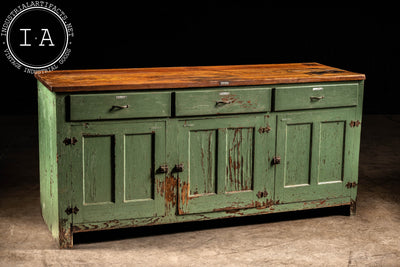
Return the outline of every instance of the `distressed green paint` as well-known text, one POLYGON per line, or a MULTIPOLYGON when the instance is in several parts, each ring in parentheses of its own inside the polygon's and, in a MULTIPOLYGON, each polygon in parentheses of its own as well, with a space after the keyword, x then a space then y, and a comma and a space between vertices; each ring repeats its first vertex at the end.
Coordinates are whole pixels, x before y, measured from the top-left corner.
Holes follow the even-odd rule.
POLYGON ((116 220, 103 222, 99 222, 95 224, 87 223, 80 224, 82 223, 75 224, 73 231, 76 232, 83 232, 107 229, 113 229, 125 227, 133 227, 181 222, 199 221, 246 216, 284 212, 299 210, 304 210, 339 206, 346 205, 350 205, 350 197, 338 197, 340 198, 327 199, 312 201, 307 201, 294 203, 278 204, 262 208, 253 208, 222 211, 216 211, 211 213, 193 214, 187 214, 173 217, 169 216, 163 217, 140 218, 131 220, 116 220))
POLYGON ((209 194, 216 193, 217 177, 216 173, 217 167, 217 130, 212 130, 189 131, 189 150, 190 160, 189 164, 190 180, 190 195, 209 194))
POLYGON ((73 197, 74 206, 78 207, 80 211, 74 217, 74 222, 83 222, 134 218, 157 216, 165 216, 165 203, 160 186, 164 181, 165 174, 157 173, 154 168, 165 164, 165 122, 139 122, 127 124, 119 123, 105 124, 101 123, 85 124, 76 124, 72 126, 72 134, 78 141, 73 147, 74 163, 71 169, 74 174, 72 181, 75 193, 73 197), (86 165, 92 165, 100 170, 92 171, 93 178, 86 182, 86 165), (88 202, 86 198, 94 191, 102 193, 95 194, 95 201, 88 202), (134 194, 144 187, 146 188, 144 193, 134 194), (88 153, 92 158, 86 163, 88 153), (96 140, 96 142, 89 142, 85 140, 96 140))
POLYGON ((39 141, 39 168, 41 181, 40 184, 40 196, 42 212, 43 217, 54 237, 58 237, 59 231, 58 196, 58 187, 57 148, 57 136, 56 101, 56 97, 54 93, 52 93, 40 83, 38 83, 38 119, 39 141))
POLYGON ((350 127, 350 122, 362 119, 363 82, 333 82, 329 83, 287 85, 274 85, 275 99, 271 98, 271 89, 264 86, 168 90, 148 92, 144 91, 123 93, 129 97, 129 108, 117 110, 114 114, 108 110, 110 105, 125 105, 126 98, 116 98, 120 93, 71 94, 51 93, 39 83, 39 128, 41 187, 41 201, 43 217, 61 247, 71 247, 73 243, 72 237, 74 232, 146 225, 213 219, 343 205, 348 205, 356 200, 358 187, 346 188, 347 182, 358 182, 358 159, 361 127, 350 127), (322 86, 327 93, 319 103, 306 103, 304 93, 322 86), (238 97, 233 104, 216 105, 222 91, 238 97), (78 142, 74 145, 64 145, 63 140, 74 136, 78 142), (80 210, 75 214, 67 215, 65 211, 68 207, 76 207, 80 210), (165 164, 170 168, 166 174, 157 172, 158 167, 165 164), (273 156, 281 156, 281 164, 271 165, 273 156), (183 172, 176 172, 173 167, 181 162, 184 166, 183 172), (339 97, 341 103, 328 101, 333 96, 339 97), (249 99, 255 106, 245 105, 243 99, 249 99), (286 102, 299 101, 298 106, 286 102))
POLYGON ((70 96, 70 119, 73 121, 78 120, 90 120, 113 119, 134 118, 157 117, 166 117, 171 115, 171 94, 166 92, 131 93, 122 92, 124 93, 91 94, 79 94, 70 96), (122 107, 127 106, 126 108, 119 108, 118 106, 122 107))
POLYGON ((333 84, 322 84, 304 85, 278 86, 275 92, 275 111, 309 109, 333 107, 356 106, 358 102, 358 83, 335 83, 333 84), (321 97, 321 99, 311 99, 311 97, 321 97))
POLYGON ((311 112, 301 112, 278 115, 277 144, 277 154, 281 156, 282 160, 282 164, 277 165, 276 180, 276 194, 275 198, 281 202, 286 203, 336 197, 349 196, 348 189, 345 187, 346 183, 354 179, 351 174, 351 167, 355 158, 351 155, 353 146, 354 132, 350 125, 351 120, 355 117, 355 109, 351 108, 345 109, 338 109, 333 112, 330 110, 323 110, 311 112), (336 163, 322 164, 320 162, 329 157, 336 163), (343 170, 343 179, 337 180, 338 174, 343 170), (295 126, 294 131, 287 130, 295 126), (326 130, 332 131, 326 134, 326 130), (325 126, 330 125, 328 130, 325 126), (344 153, 344 160, 340 160, 343 156, 344 153), (343 130, 343 123, 346 125, 343 130))
POLYGON ((149 199, 153 199, 154 187, 154 146, 154 134, 150 133, 145 134, 135 134, 125 135, 125 162, 124 185, 124 195, 125 193, 124 201, 133 201, 149 199))
POLYGON ((270 110, 271 100, 271 89, 269 88, 258 87, 258 88, 247 87, 245 90, 241 89, 235 89, 227 88, 224 90, 220 88, 216 88, 212 90, 188 90, 176 92, 176 116, 210 115, 215 114, 249 113, 260 112, 266 112, 270 110))
POLYGON ((341 182, 343 179, 344 155, 345 143, 345 137, 346 121, 334 121, 332 122, 325 122, 321 123, 320 151, 319 160, 319 183, 330 182, 341 182))
POLYGON ((84 194, 84 204, 92 204, 110 202, 114 202, 114 183, 115 185, 114 176, 114 148, 113 143, 114 136, 92 136, 83 136, 82 140, 83 144, 83 180, 84 186, 83 190, 84 194))
POLYGON ((274 141, 268 142, 271 135, 267 133, 259 133, 258 128, 266 126, 264 116, 255 116, 231 117, 212 119, 187 120, 181 121, 178 135, 179 145, 179 162, 189 167, 179 173, 178 202, 179 214, 190 214, 215 211, 223 209, 235 209, 255 207, 257 201, 264 201, 267 199, 258 199, 257 195, 258 191, 273 191, 273 186, 267 182, 269 173, 264 170, 269 165, 268 156, 274 150, 274 141), (199 185, 199 180, 217 184, 216 193, 198 194, 190 195, 190 189, 199 185), (211 149, 201 151, 202 145, 195 146, 191 144, 199 141, 198 136, 192 134, 200 132, 207 137, 207 133, 215 132, 218 137, 215 141, 211 138, 204 138, 204 146, 208 147, 209 140, 211 149), (197 173, 192 171, 193 166, 200 166, 208 156, 217 164, 215 168, 213 164, 206 164, 210 169, 197 173), (197 175, 205 173, 205 177, 199 179, 197 175), (214 161, 214 152, 218 158, 214 161))
POLYGON ((310 163, 311 151, 312 129, 312 123, 297 124, 287 123, 286 128, 286 141, 285 139, 286 147, 284 162, 283 162, 285 171, 284 180, 285 186, 293 186, 310 185, 310 163))
POLYGON ((253 181, 254 145, 254 138, 255 128, 235 128, 227 129, 227 152, 228 164, 227 168, 225 192, 231 192, 247 190, 251 190, 253 187, 253 181))

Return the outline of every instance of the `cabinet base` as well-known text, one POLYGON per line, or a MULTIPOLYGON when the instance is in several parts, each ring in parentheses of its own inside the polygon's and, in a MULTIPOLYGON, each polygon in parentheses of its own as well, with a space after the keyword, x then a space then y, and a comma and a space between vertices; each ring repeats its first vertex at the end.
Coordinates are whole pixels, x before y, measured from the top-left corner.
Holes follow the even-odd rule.
POLYGON ((70 227, 67 229, 60 227, 60 230, 58 242, 59 248, 72 248, 73 246, 73 234, 70 227))
POLYGON ((341 206, 349 211, 349 215, 354 215, 355 213, 356 202, 347 198, 339 198, 337 199, 332 199, 312 201, 296 203, 281 204, 272 206, 264 209, 251 209, 233 210, 210 213, 187 215, 179 216, 181 215, 158 217, 124 220, 114 220, 103 222, 96 222, 80 224, 76 224, 67 229, 60 228, 59 241, 59 248, 73 248, 73 234, 75 233, 86 232, 124 228, 147 226, 185 222, 196 221, 200 221, 238 217, 285 212, 291 211, 316 209, 328 207, 337 207, 341 206))

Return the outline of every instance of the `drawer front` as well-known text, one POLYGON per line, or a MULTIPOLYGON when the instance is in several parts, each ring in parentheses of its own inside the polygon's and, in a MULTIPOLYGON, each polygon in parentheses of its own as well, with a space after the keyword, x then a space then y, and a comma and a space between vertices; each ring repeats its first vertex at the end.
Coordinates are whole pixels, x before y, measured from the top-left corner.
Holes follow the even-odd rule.
POLYGON ((171 93, 167 92, 156 92, 154 93, 131 93, 109 94, 95 94, 73 95, 70 96, 70 120, 95 120, 112 119, 135 118, 158 117, 168 117, 171 113, 171 93))
POLYGON ((296 86, 278 87, 275 92, 275 111, 322 108, 346 106, 356 106, 358 99, 358 83, 352 84, 326 84, 303 86, 296 86))
POLYGON ((205 115, 222 114, 245 113, 265 112, 270 111, 271 95, 271 88, 247 88, 245 89, 208 90, 184 91, 176 93, 176 116, 186 116, 205 115))

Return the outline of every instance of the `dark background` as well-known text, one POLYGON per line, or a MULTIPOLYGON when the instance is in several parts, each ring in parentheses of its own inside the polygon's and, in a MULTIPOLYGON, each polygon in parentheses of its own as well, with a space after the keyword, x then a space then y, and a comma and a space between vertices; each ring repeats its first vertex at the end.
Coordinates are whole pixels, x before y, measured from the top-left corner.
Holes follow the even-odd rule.
MULTIPOLYGON (((114 68, 209 65, 256 64, 306 62, 317 62, 335 67, 366 74, 364 113, 398 113, 395 81, 397 77, 397 50, 399 46, 399 25, 397 9, 381 8, 368 9, 358 8, 276 8, 269 5, 219 4, 207 4, 173 5, 169 2, 163 5, 152 1, 145 5, 128 4, 115 1, 98 2, 48 1, 58 6, 67 14, 74 30, 69 58, 60 68, 65 69, 114 68)), ((2 85, 2 95, 0 102, 0 114, 37 114, 36 81, 33 76, 13 67, 2 51, 0 58, 2 85)), ((12 9, 26 1, 10 1, 2 4, 0 15, 1 24, 12 9)), ((6 49, 3 43, 2 50, 6 49)))

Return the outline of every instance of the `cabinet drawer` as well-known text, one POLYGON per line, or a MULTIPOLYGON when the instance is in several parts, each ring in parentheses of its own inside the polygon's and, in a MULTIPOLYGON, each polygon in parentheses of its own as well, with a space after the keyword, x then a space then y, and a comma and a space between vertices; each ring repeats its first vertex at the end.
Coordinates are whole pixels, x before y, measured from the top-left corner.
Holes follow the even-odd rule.
POLYGON ((270 111, 271 95, 271 88, 246 88, 244 89, 209 90, 184 91, 176 93, 176 116, 208 115, 217 114, 248 113, 261 112, 270 111))
POLYGON ((169 92, 157 92, 153 93, 139 93, 93 94, 70 95, 70 120, 92 120, 113 119, 134 118, 157 117, 168 117, 171 113, 171 97, 169 92))
POLYGON ((275 111, 289 110, 323 108, 345 106, 356 106, 358 101, 358 86, 357 82, 352 84, 327 84, 300 86, 296 86, 278 87, 275 92, 275 111))

